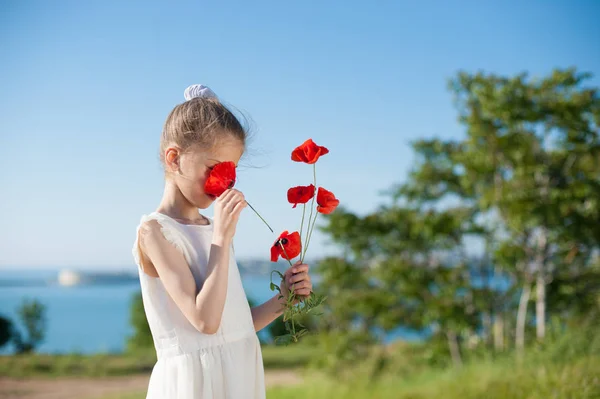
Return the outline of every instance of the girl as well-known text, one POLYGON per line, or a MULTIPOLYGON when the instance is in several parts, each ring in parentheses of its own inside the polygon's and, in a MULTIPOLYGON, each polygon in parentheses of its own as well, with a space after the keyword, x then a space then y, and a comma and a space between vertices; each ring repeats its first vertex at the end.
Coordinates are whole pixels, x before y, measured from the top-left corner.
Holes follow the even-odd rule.
MULTIPOLYGON (((217 198, 204 192, 205 181, 212 168, 220 162, 231 161, 237 165, 245 149, 246 132, 235 116, 223 105, 209 88, 195 84, 185 91, 186 101, 173 109, 165 122, 160 144, 160 157, 165 170, 165 185, 163 197, 156 211, 142 217, 137 233, 133 252, 139 273, 144 306, 157 354, 157 362, 150 377, 147 399, 236 399, 265 397, 264 375, 261 351, 256 333, 282 314, 283 304, 276 296, 258 307, 250 309, 233 254, 232 243, 240 213, 247 205, 242 192, 230 188, 217 198), (197 210, 207 208, 215 201, 214 219, 201 215, 197 210)), ((307 297, 313 289, 307 266, 298 262, 285 272, 280 288, 284 296, 293 288, 299 299, 307 297)))

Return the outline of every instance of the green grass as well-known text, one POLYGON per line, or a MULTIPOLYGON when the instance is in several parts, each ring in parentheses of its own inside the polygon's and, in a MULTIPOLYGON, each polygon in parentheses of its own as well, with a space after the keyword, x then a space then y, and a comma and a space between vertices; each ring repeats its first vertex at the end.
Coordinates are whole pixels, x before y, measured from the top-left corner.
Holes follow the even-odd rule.
POLYGON ((154 354, 132 356, 128 355, 101 354, 93 355, 68 354, 63 355, 24 354, 11 356, 0 356, 0 376, 23 378, 27 377, 52 378, 63 376, 83 376, 90 377, 123 376, 150 372, 155 362, 154 354))
MULTIPOLYGON (((600 398, 600 360, 589 358, 581 361, 559 367, 541 365, 519 370, 512 365, 481 364, 473 365, 462 370, 439 373, 431 373, 406 381, 399 381, 390 376, 376 383, 370 384, 366 381, 340 382, 318 376, 307 377, 308 382, 301 386, 284 388, 280 387, 269 389, 266 397, 276 399, 367 399, 426 399, 433 398, 456 399, 510 399, 514 398, 541 399, 563 398, 580 399, 600 398)), ((144 393, 131 395, 106 397, 102 399, 144 399, 144 393)))
MULTIPOLYGON (((565 398, 582 399, 600 398, 600 329, 594 325, 575 329, 571 332, 548 338, 544 345, 532 344, 527 349, 525 358, 519 363, 511 352, 492 360, 488 357, 470 361, 465 367, 441 369, 427 368, 418 368, 413 372, 406 373, 406 367, 394 367, 394 361, 390 362, 392 368, 385 372, 376 382, 368 381, 369 361, 362 362, 346 380, 327 378, 322 375, 307 376, 302 387, 277 387, 269 390, 269 397, 280 399, 313 398, 342 399, 420 399, 433 398, 456 399, 505 399, 510 398, 543 399, 565 398)), ((400 345, 394 355, 397 364, 415 361, 400 345)))
MULTIPOLYGON (((313 369, 303 369, 316 354, 314 348, 306 345, 294 345, 286 347, 263 347, 263 357, 266 369, 292 368, 303 374, 305 382, 298 386, 269 388, 267 397, 275 399, 360 399, 366 398, 381 399, 420 399, 433 398, 456 399, 501 399, 512 398, 543 399, 564 398, 583 399, 600 398, 600 336, 595 329, 587 329, 575 335, 567 334, 542 346, 533 345, 527 349, 527 355, 523 362, 518 363, 510 353, 494 360, 488 359, 473 360, 462 368, 439 369, 415 367, 414 372, 406 373, 406 367, 397 367, 390 361, 391 367, 375 382, 368 380, 369 361, 361 362, 349 379, 335 379, 313 369)), ((154 362, 153 356, 140 354, 136 356, 103 355, 89 356, 74 355, 58 356, 43 355, 5 356, 0 357, 0 375, 28 377, 33 376, 103 376, 148 373, 154 362)), ((400 345, 394 355, 401 364, 414 362, 406 348, 400 345)), ((144 399, 145 392, 106 397, 102 399, 144 399)))
MULTIPOLYGON (((123 376, 150 372, 155 362, 155 354, 151 351, 134 354, 108 354, 86 355, 75 354, 57 355, 30 354, 11 356, 0 356, 0 375, 10 377, 46 377, 75 376, 97 377, 112 376, 123 376)), ((295 346, 291 345, 287 347, 279 346, 267 346, 262 349, 265 369, 292 369, 304 367, 315 354, 311 347, 295 346)))
POLYGON ((146 394, 144 391, 143 393, 129 394, 125 394, 113 396, 109 396, 101 398, 102 399, 144 399, 146 398, 146 394))
POLYGON ((425 372, 406 381, 401 380, 390 375, 375 383, 370 383, 363 379, 342 382, 317 376, 306 379, 310 382, 300 387, 279 387, 269 390, 268 397, 282 399, 318 398, 337 399, 361 399, 365 398, 382 399, 420 399, 433 398, 456 399, 497 399, 518 398, 539 399, 562 398, 586 399, 591 398, 600 398, 600 359, 591 356, 562 365, 533 364, 518 368, 514 362, 488 363, 476 363, 459 370, 453 370, 438 372, 425 372))
MULTIPOLYGON (((459 370, 453 369, 442 371, 431 370, 419 373, 406 381, 389 374, 374 383, 360 378, 344 381, 340 381, 317 374, 306 374, 305 383, 299 386, 270 388, 266 397, 274 399, 367 399, 426 399, 433 398, 456 399, 510 399, 514 398, 541 399, 565 398, 580 399, 600 398, 600 357, 590 355, 566 362, 550 363, 529 361, 519 368, 512 358, 494 362, 486 361, 476 362, 459 370)), ((113 396, 102 399, 144 399, 144 393, 129 395, 113 396)))
POLYGON ((263 362, 265 369, 291 369, 302 368, 308 365, 311 360, 317 355, 315 346, 311 345, 296 344, 298 345, 280 346, 264 346, 262 349, 263 362))

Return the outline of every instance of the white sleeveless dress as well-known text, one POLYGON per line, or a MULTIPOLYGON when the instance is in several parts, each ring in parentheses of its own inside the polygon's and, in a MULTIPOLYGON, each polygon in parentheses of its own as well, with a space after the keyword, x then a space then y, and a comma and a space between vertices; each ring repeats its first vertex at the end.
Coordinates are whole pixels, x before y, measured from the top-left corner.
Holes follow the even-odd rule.
MULTIPOLYGON (((249 305, 243 288, 239 271, 231 247, 227 294, 221 324, 215 335, 204 334, 195 329, 178 308, 165 289, 160 279, 149 276, 140 269, 137 234, 133 253, 138 269, 144 306, 157 354, 157 361, 152 371, 146 399, 265 399, 263 360, 258 338, 254 328, 249 305)), ((205 226, 182 224, 163 214, 154 212, 141 218, 140 224, 153 219, 157 220, 166 239, 181 250, 190 267, 198 289, 202 287, 205 278, 213 230, 213 221, 205 226)))

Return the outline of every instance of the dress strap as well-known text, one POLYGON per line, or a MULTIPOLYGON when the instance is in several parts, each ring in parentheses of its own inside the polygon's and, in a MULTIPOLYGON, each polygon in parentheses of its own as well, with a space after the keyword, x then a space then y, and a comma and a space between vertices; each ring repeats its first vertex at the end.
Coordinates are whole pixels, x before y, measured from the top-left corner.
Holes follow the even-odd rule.
POLYGON ((136 238, 132 252, 137 265, 140 265, 139 236, 139 230, 141 225, 151 220, 155 220, 160 224, 162 233, 166 240, 175 246, 184 256, 189 265, 191 263, 190 244, 188 239, 176 221, 167 216, 157 212, 153 212, 142 216, 139 224, 136 230, 136 238))

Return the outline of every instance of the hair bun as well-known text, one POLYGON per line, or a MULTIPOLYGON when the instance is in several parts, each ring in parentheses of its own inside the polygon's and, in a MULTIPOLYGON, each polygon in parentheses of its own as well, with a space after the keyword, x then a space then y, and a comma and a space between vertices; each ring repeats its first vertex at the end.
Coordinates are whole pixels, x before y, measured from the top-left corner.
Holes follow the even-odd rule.
POLYGON ((215 93, 208 87, 204 85, 199 84, 195 84, 188 87, 184 92, 184 96, 187 102, 192 99, 200 97, 201 98, 209 98, 218 99, 215 93))

